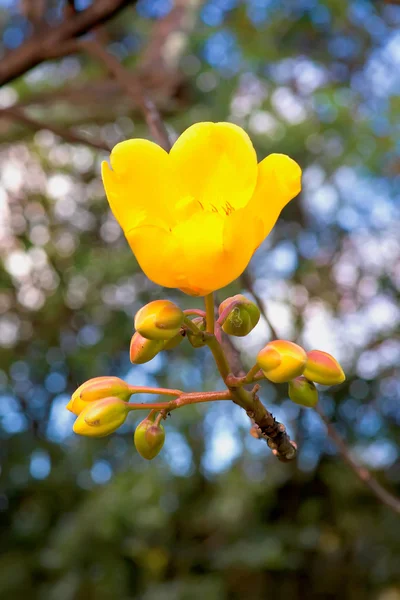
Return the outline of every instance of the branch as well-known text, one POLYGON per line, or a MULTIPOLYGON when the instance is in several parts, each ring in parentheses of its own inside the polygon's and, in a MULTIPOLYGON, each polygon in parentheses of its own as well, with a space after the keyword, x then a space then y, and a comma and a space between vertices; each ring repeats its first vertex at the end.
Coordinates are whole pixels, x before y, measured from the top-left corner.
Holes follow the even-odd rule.
POLYGON ((41 122, 25 114, 25 112, 17 108, 9 107, 10 108, 0 109, 0 117, 4 116, 20 122, 37 131, 43 130, 47 130, 52 132, 56 135, 73 144, 81 144, 90 146, 98 150, 108 151, 109 153, 110 149, 107 144, 100 141, 91 140, 85 137, 82 137, 68 129, 63 128, 59 126, 41 122))
POLYGON ((105 49, 97 39, 88 41, 84 40, 79 42, 79 46, 103 63, 108 71, 133 100, 142 112, 151 133, 154 138, 165 150, 169 151, 171 147, 171 142, 168 133, 157 109, 152 101, 144 95, 141 89, 133 79, 131 73, 120 63, 116 57, 105 49))
POLYGON ((357 464, 351 456, 348 447, 343 439, 331 423, 318 403, 315 409, 323 421, 327 429, 328 434, 335 443, 343 459, 352 470, 362 483, 363 482, 382 503, 398 514, 400 514, 400 500, 394 496, 381 486, 379 482, 375 479, 368 469, 357 464))
POLYGON ((0 85, 3 85, 22 75, 47 59, 54 49, 68 41, 86 33, 95 27, 107 21, 125 7, 134 5, 137 0, 96 0, 86 10, 72 14, 59 25, 46 30, 34 35, 15 50, 9 53, 1 60, 0 69, 0 85))

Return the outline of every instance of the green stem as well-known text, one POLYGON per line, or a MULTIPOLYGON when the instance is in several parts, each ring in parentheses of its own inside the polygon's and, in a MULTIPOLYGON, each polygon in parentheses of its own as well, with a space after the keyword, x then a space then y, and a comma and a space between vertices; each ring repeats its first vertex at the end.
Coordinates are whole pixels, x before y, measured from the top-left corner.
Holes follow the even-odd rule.
POLYGON ((199 336, 203 336, 204 335, 204 331, 202 331, 194 324, 192 320, 187 317, 185 317, 184 320, 184 326, 188 329, 194 334, 199 336))
POLYGON ((214 334, 214 296, 212 292, 204 297, 206 312, 206 331, 211 334, 214 334))

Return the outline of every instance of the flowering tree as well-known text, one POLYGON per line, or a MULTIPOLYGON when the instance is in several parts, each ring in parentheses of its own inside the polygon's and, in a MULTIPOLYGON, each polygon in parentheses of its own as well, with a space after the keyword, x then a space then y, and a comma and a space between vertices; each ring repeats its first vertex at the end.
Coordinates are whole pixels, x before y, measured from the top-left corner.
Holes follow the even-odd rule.
MULTIPOLYGON (((388 549, 392 522, 386 507, 399 513, 399 500, 388 490, 396 484, 397 384, 396 306, 399 255, 396 233, 395 99, 391 97, 396 72, 395 11, 389 2, 376 7, 365 1, 334 8, 327 2, 269 7, 263 18, 263 3, 177 2, 161 15, 160 3, 99 0, 91 2, 23 2, 13 14, 0 9, 6 54, 0 63, 2 167, 0 238, 4 268, 1 272, 0 333, 5 436, 12 435, 5 471, 13 499, 24 489, 28 499, 33 492, 13 463, 19 451, 32 465, 32 474, 57 461, 67 455, 74 467, 74 485, 62 484, 73 499, 89 471, 97 481, 122 464, 120 443, 131 431, 126 415, 147 417, 135 427, 134 443, 141 457, 158 458, 146 472, 163 505, 161 471, 171 463, 169 441, 181 440, 192 453, 196 476, 183 520, 196 524, 196 502, 205 487, 196 439, 208 444, 207 419, 204 433, 198 407, 176 410, 189 404, 216 403, 207 415, 226 410, 224 433, 230 433, 243 414, 243 466, 247 459, 246 446, 261 437, 285 466, 261 456, 273 476, 288 480, 278 504, 292 499, 298 475, 335 452, 328 441, 332 439, 351 471, 342 465, 313 481, 328 506, 352 488, 360 501, 350 521, 367 530, 363 509, 380 510, 379 528, 388 549), (69 416, 64 404, 75 414, 74 432, 91 437, 105 436, 122 426, 117 435, 101 441, 56 436, 69 416), (351 479, 354 475, 369 487, 364 492, 351 479), (326 350, 341 358, 346 378, 340 365, 326 350), (300 166, 303 171, 303 192, 300 199, 300 166), (326 330, 341 343, 331 345, 326 330), (105 211, 106 194, 113 214, 105 211), (102 187, 100 159, 104 159, 102 187)), ((115 477, 106 486, 121 500, 133 482, 115 477)), ((92 513, 94 531, 102 519, 103 498, 81 515, 83 524, 92 513)), ((82 524, 78 525, 70 561, 89 538, 82 524)), ((326 531, 317 544, 334 554, 335 536, 326 531)), ((238 556, 269 556, 270 548, 248 553, 238 546, 238 556)), ((363 554, 365 581, 378 576, 363 554)), ((255 539, 261 527, 242 514, 255 539)), ((300 531, 292 538, 306 544, 312 533, 300 531)), ((10 501, 18 522, 23 502, 10 501)), ((303 513, 298 509, 287 516, 292 524, 303 513)), ((164 564, 156 549, 150 565, 164 564)), ((187 536, 196 540, 203 525, 187 536)), ((143 463, 133 470, 139 482, 143 463)), ((214 505, 205 497, 202 507, 214 505)), ((64 510, 74 513, 72 502, 64 510)))

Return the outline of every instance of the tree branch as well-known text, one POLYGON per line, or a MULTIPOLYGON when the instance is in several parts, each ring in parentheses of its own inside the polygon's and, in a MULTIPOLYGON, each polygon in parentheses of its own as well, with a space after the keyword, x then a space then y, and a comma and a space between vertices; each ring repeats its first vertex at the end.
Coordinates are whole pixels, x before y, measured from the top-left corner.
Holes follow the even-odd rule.
POLYGON ((398 514, 400 514, 400 500, 394 496, 384 488, 380 484, 373 476, 368 469, 357 464, 355 460, 353 459, 345 442, 326 416, 319 404, 314 408, 326 426, 328 434, 335 443, 343 459, 356 475, 360 481, 364 483, 381 502, 398 514))
POLYGON ((0 109, 0 117, 5 117, 20 122, 37 131, 43 130, 47 130, 52 132, 56 135, 73 144, 77 144, 88 145, 98 150, 111 151, 107 144, 100 141, 92 140, 86 137, 82 137, 68 129, 63 128, 59 126, 41 122, 25 114, 25 112, 20 109, 12 107, 0 109))
POLYGON ((92 40, 83 40, 78 43, 80 47, 102 62, 108 71, 133 100, 142 112, 148 126, 151 134, 161 147, 168 151, 171 149, 171 142, 168 133, 157 109, 152 101, 144 95, 141 89, 133 79, 131 73, 120 63, 116 57, 105 49, 97 39, 92 40))
POLYGON ((90 5, 86 10, 72 14, 59 25, 48 29, 32 36, 18 48, 2 58, 0 66, 0 85, 3 85, 22 75, 34 67, 45 61, 55 48, 70 40, 82 35, 108 20, 128 5, 133 6, 137 0, 98 0, 90 5))

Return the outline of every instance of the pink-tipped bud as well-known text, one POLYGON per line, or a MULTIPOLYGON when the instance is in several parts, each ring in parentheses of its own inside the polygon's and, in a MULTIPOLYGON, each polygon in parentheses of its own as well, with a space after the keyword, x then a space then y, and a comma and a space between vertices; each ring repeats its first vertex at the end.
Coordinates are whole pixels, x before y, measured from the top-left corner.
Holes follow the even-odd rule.
POLYGON ((134 434, 134 443, 137 450, 142 457, 148 460, 151 460, 156 457, 164 445, 165 437, 165 432, 163 426, 160 424, 155 424, 153 420, 147 417, 137 427, 134 434))
POLYGON ((267 344, 259 353, 257 357, 257 363, 262 370, 266 378, 275 383, 281 383, 289 381, 302 374, 306 365, 307 357, 306 352, 299 346, 293 342, 282 340, 275 340, 267 344))
POLYGON ((325 352, 317 350, 313 350, 307 353, 307 363, 303 373, 306 378, 316 383, 328 386, 340 384, 345 380, 345 375, 338 361, 331 355, 325 352))
POLYGON ((130 361, 134 364, 143 364, 153 359, 164 347, 164 340, 150 340, 143 337, 140 333, 136 332, 131 338, 130 349, 130 361))
POLYGON ((102 398, 104 399, 88 404, 80 414, 73 425, 73 430, 76 434, 92 437, 103 437, 108 435, 113 432, 123 424, 129 411, 125 402, 118 398, 102 398))
POLYGON ((240 337, 248 335, 254 328, 257 324, 260 318, 260 311, 256 305, 241 294, 238 294, 223 301, 219 307, 219 316, 232 304, 237 301, 237 303, 232 309, 224 322, 222 326, 223 331, 229 335, 240 337))
POLYGON ((124 400, 128 400, 131 394, 129 385, 120 378, 112 376, 103 376, 90 379, 82 384, 73 394, 66 408, 78 416, 85 407, 86 409, 87 404, 108 397, 116 397, 124 400))
POLYGON ((301 376, 289 382, 289 398, 295 403, 301 405, 305 407, 315 407, 318 402, 318 392, 314 384, 303 376, 301 376))
MULTIPOLYGON (((195 334, 189 330, 187 332, 187 336, 190 343, 194 348, 199 348, 205 346, 205 342, 200 335, 195 334)), ((192 321, 197 327, 201 332, 206 331, 206 320, 202 317, 195 317, 192 321)))
POLYGON ((183 323, 184 315, 181 309, 172 302, 168 300, 157 300, 151 302, 140 309, 135 317, 135 329, 144 337, 151 340, 169 340, 178 334, 183 323))

